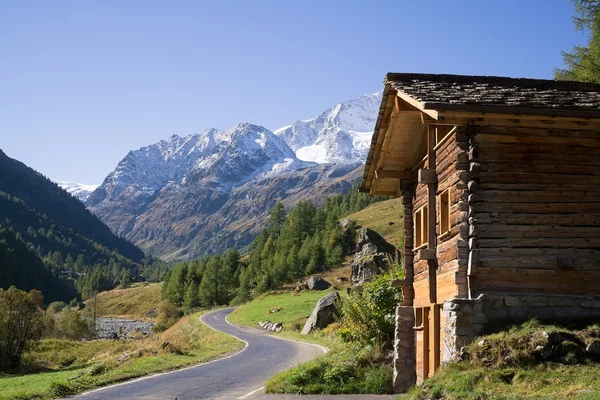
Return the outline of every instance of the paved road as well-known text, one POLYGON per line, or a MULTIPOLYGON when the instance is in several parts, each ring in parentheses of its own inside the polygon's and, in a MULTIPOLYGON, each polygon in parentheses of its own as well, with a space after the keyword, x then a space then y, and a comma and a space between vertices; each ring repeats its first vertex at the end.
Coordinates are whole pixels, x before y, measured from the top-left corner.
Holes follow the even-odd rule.
POLYGON ((268 335, 257 329, 239 327, 229 324, 225 318, 233 309, 224 309, 204 314, 201 319, 207 325, 216 330, 224 332, 246 342, 247 346, 241 352, 229 357, 182 370, 152 376, 82 394, 73 398, 84 400, 113 399, 176 400, 187 399, 212 399, 216 400, 243 399, 251 400, 255 396, 251 394, 256 391, 258 396, 267 379, 278 372, 298 363, 307 361, 323 353, 323 349, 318 346, 285 340, 268 335))

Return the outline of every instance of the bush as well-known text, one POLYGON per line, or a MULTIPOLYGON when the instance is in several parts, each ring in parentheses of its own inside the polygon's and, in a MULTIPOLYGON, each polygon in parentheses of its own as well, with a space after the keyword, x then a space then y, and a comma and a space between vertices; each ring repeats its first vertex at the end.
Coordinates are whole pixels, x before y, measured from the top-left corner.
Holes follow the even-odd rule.
POLYGON ((395 325, 395 307, 402 300, 401 289, 391 285, 392 276, 388 274, 382 274, 373 281, 365 283, 361 292, 353 291, 346 299, 341 302, 340 311, 340 319, 341 327, 336 333, 344 342, 364 344, 377 343, 381 344, 392 341, 395 325))
POLYGON ((59 382, 52 382, 48 390, 49 394, 54 397, 61 397, 73 394, 76 392, 73 388, 63 383, 59 382))
POLYGON ((55 336, 71 340, 79 340, 92 337, 94 330, 92 326, 94 322, 82 318, 80 314, 73 310, 66 308, 64 308, 62 312, 58 314, 55 327, 55 336))
POLYGON ((174 304, 168 301, 163 301, 160 306, 156 324, 154 329, 158 332, 163 331, 174 325, 183 315, 183 312, 174 304))
POLYGON ((56 301, 49 304, 46 310, 46 312, 54 314, 59 312, 61 311, 65 308, 66 304, 65 303, 60 301, 56 301))

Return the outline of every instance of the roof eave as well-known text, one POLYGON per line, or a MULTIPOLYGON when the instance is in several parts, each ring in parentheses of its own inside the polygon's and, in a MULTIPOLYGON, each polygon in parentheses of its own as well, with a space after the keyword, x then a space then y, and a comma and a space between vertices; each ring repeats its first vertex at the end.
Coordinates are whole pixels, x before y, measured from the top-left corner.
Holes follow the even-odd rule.
POLYGON ((377 120, 375 126, 374 131, 371 142, 369 152, 366 159, 364 168, 363 175, 359 188, 359 192, 364 193, 370 193, 370 187, 368 188, 366 187, 368 176, 370 170, 371 164, 375 155, 375 148, 378 140, 379 132, 382 123, 385 117, 385 108, 386 110, 390 90, 394 90, 388 82, 384 82, 384 88, 381 103, 377 120))

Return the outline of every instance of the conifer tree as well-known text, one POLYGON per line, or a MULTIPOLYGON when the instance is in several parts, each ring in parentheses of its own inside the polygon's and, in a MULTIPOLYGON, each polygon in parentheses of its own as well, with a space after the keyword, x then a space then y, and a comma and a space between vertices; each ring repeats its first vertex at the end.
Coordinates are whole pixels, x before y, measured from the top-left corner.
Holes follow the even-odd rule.
POLYGON ((600 83, 600 1, 596 0, 573 0, 575 14, 573 21, 577 30, 588 33, 588 42, 586 46, 574 46, 571 52, 563 52, 563 60, 566 68, 559 68, 555 69, 555 78, 561 80, 569 80, 596 83, 600 83))

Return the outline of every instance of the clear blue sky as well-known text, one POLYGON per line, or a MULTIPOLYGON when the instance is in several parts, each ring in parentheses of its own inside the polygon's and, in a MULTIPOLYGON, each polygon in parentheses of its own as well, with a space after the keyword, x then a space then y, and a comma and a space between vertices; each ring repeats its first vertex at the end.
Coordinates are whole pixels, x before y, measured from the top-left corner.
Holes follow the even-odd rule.
POLYGON ((519 77, 552 78, 554 67, 562 64, 560 51, 585 42, 585 36, 571 24, 572 8, 568 0, 521 0, 357 1, 317 0, 295 1, 148 1, 118 0, 54 1, 0 0, 0 149, 50 177, 84 183, 99 183, 129 151, 178 133, 182 137, 209 127, 226 128, 245 121, 275 129, 299 119, 311 118, 340 101, 381 90, 383 77, 387 71, 501 75, 519 77))

